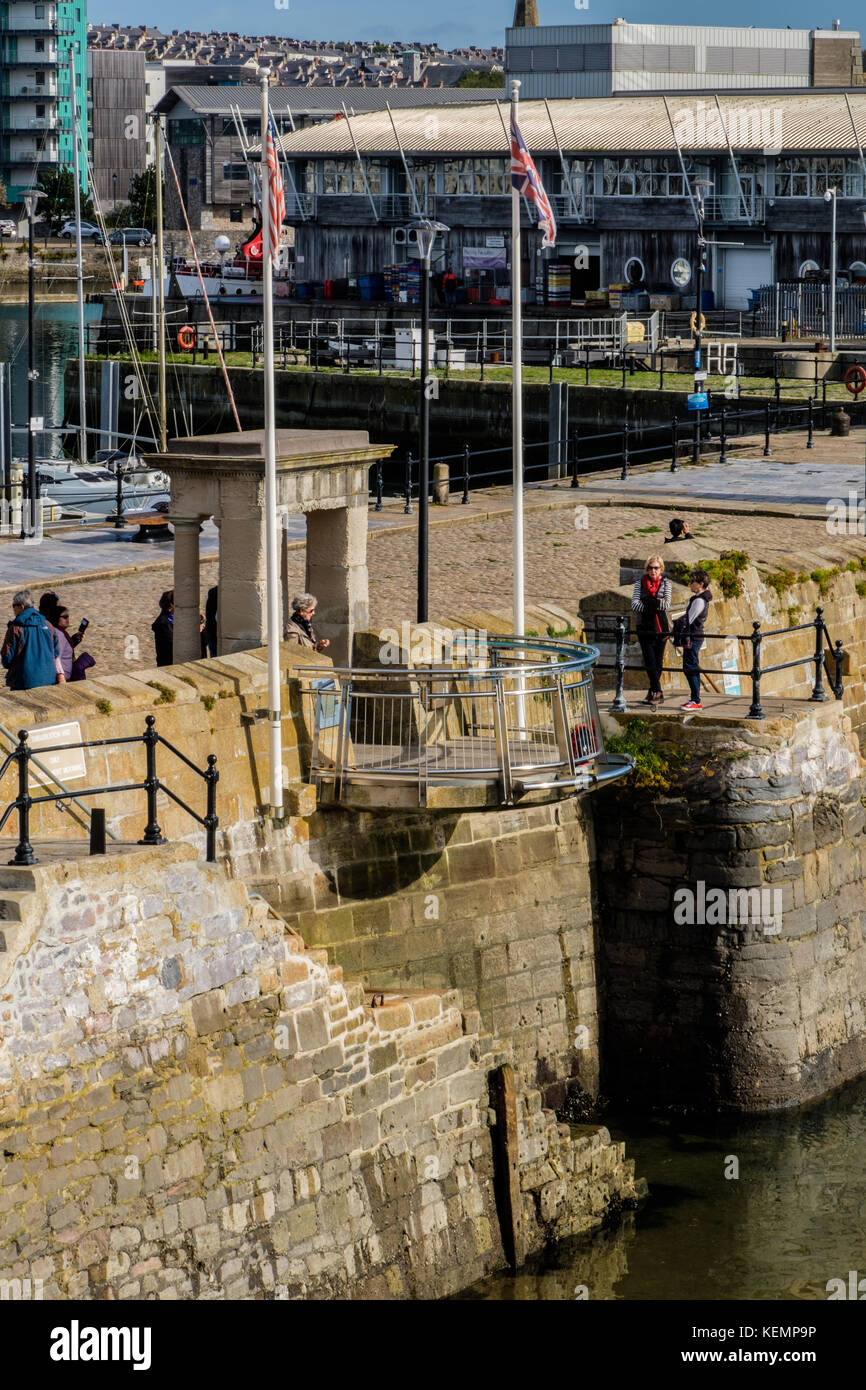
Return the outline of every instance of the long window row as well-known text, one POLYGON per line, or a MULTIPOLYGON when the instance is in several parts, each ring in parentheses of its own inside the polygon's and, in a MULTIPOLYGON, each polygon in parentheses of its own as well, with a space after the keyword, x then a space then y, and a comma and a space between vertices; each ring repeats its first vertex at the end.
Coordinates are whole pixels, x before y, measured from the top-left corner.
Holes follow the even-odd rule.
MULTIPOLYGON (((542 178, 550 192, 567 193, 570 179, 572 193, 610 197, 686 197, 688 193, 679 158, 675 155, 565 159, 564 166, 557 160, 539 160, 542 178)), ((780 197, 820 198, 829 187, 839 187, 841 197, 866 197, 866 176, 859 160, 840 157, 784 157, 768 160, 740 157, 736 161, 741 183, 754 193, 780 197)), ((300 192, 327 195, 359 195, 409 192, 404 167, 375 159, 365 160, 366 183, 358 160, 346 158, 296 162, 294 179, 300 192)), ((465 158, 409 163, 416 193, 423 202, 428 196, 504 196, 510 192, 509 169, 505 158, 465 158)), ((687 159, 688 179, 708 178, 718 193, 736 192, 737 181, 729 161, 696 165, 687 159)))

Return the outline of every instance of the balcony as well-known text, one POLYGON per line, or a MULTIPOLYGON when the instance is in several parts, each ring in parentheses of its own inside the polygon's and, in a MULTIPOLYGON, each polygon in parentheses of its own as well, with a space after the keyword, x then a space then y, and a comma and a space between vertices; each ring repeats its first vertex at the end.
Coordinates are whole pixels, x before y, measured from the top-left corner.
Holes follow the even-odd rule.
POLYGON ((333 676, 323 674, 321 666, 299 670, 311 744, 310 776, 323 806, 348 806, 356 809, 467 810, 547 802, 575 795, 627 775, 634 765, 628 757, 606 755, 592 678, 598 649, 567 641, 508 637, 491 638, 482 645, 483 634, 469 634, 445 650, 446 660, 419 667, 376 666, 334 669, 333 676))
POLYGON ((763 195, 751 195, 746 192, 744 200, 737 194, 712 194, 705 198, 705 219, 708 224, 726 224, 733 223, 762 224, 765 220, 765 199, 763 195))
POLYGON ((576 194, 571 199, 567 193, 550 195, 550 202, 558 222, 574 221, 584 223, 593 221, 595 216, 595 200, 593 195, 587 194, 580 195, 576 194))
POLYGON ((14 117, 0 124, 0 134, 7 135, 26 135, 35 132, 55 130, 57 123, 56 118, 42 118, 18 119, 14 117))
POLYGON ((24 99, 35 100, 56 99, 58 95, 58 87, 56 82, 47 82, 43 84, 11 84, 8 90, 0 91, 0 101, 15 101, 24 99))
POLYGON ((54 37, 63 34, 70 34, 74 32, 74 26, 68 18, 40 19, 33 17, 17 17, 8 12, 0 18, 0 34, 8 34, 17 36, 54 37))

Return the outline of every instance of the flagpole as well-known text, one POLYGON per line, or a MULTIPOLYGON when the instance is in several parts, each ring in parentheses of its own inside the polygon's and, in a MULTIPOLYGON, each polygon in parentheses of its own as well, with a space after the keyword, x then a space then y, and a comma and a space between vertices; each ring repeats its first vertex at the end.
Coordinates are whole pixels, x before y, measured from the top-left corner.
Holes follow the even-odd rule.
MULTIPOLYGON (((512 286, 512 367, 513 391, 512 418, 513 484, 513 627, 515 635, 524 635, 525 627, 523 496, 522 353, 521 258, 520 193, 512 181, 512 241, 511 254, 512 286)), ((512 80, 511 85, 511 107, 512 129, 517 129, 519 80, 512 80)))
POLYGON ((273 308, 273 274, 270 219, 270 171, 266 156, 269 131, 269 110, 268 89, 270 69, 262 66, 259 70, 261 90, 261 205, 262 227, 265 442, 266 591, 270 797, 271 815, 281 818, 283 810, 283 792, 280 660, 280 590, 278 568, 278 536, 276 502, 276 448, 273 308))

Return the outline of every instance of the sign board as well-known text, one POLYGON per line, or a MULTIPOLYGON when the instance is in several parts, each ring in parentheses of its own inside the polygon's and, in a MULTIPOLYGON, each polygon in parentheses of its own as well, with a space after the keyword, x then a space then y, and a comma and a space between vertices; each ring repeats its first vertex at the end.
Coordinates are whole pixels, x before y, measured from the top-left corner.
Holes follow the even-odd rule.
POLYGON ((489 270, 506 268, 506 253, 503 245, 502 247, 463 247, 462 256, 464 270, 489 270))
POLYGON ((489 248, 505 248, 505 237, 501 234, 487 234, 485 238, 486 246, 489 248))
POLYGON ((29 426, 31 432, 41 432, 44 428, 44 417, 40 416, 30 417, 29 426))
POLYGON ((694 381, 705 381, 708 375, 707 371, 703 370, 694 372, 694 381))
MULTIPOLYGON (((29 746, 48 770, 63 783, 87 778, 85 751, 80 748, 62 748, 55 752, 40 754, 40 749, 57 745, 81 743, 82 739, 80 725, 77 721, 52 726, 42 727, 29 731, 28 738, 29 746)), ((30 766, 32 781, 42 786, 54 784, 31 762, 30 766)))
POLYGON ((723 673, 723 685, 726 694, 739 696, 743 693, 741 689, 740 677, 737 672, 738 664, 737 645, 734 641, 726 645, 724 658, 720 661, 720 666, 723 673))
POLYGON ((708 408, 708 394, 705 392, 692 393, 687 396, 687 408, 690 410, 700 410, 708 408))

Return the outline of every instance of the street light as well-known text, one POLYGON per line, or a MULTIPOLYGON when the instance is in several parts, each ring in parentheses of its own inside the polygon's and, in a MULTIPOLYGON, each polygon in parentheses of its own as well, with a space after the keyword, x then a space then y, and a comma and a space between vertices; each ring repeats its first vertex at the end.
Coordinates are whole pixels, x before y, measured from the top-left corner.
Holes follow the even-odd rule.
POLYGON ((35 356, 34 309, 35 297, 35 266, 34 221, 38 200, 43 191, 35 186, 23 194, 28 221, 28 475, 27 498, 30 515, 28 528, 23 496, 21 518, 21 538, 36 535, 36 511, 38 499, 38 477, 36 465, 36 436, 35 391, 39 373, 36 367, 35 356))
POLYGON ((429 331, 430 261, 432 249, 437 235, 447 235, 450 229, 441 223, 425 218, 411 223, 408 230, 413 233, 422 265, 421 282, 421 330, 419 456, 419 513, 417 587, 417 622, 428 621, 428 505, 429 483, 429 405, 431 390, 429 375, 429 331))
POLYGON ((823 200, 832 204, 831 234, 830 285, 830 350, 832 354, 836 351, 836 286, 837 264, 836 221, 838 187, 826 189, 823 200))

